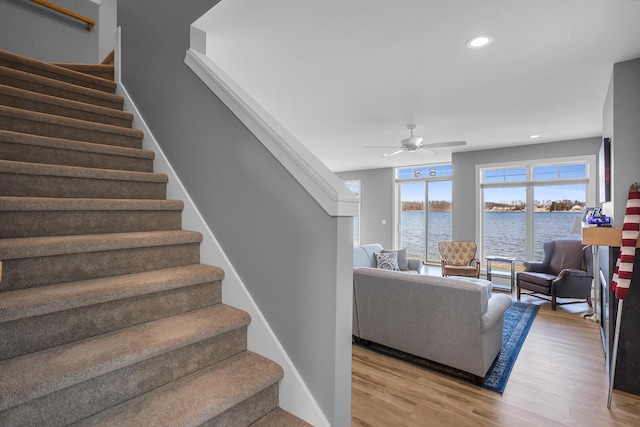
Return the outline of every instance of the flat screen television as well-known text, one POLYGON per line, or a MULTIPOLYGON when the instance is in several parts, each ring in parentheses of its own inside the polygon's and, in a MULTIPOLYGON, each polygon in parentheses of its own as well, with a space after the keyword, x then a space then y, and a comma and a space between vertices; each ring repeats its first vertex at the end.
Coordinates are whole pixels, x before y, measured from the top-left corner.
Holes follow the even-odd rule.
POLYGON ((600 148, 598 156, 599 168, 598 166, 599 173, 599 177, 598 181, 599 185, 599 203, 611 201, 611 161, 610 157, 611 153, 611 142, 610 138, 604 138, 600 148))

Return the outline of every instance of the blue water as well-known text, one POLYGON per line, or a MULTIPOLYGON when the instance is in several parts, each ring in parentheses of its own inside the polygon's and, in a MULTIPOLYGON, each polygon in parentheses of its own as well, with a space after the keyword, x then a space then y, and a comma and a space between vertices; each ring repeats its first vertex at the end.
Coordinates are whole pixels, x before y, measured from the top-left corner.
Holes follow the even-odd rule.
MULTIPOLYGON (((526 212, 484 212, 485 230, 485 255, 516 257, 518 265, 527 260, 525 243, 526 223, 526 212)), ((428 238, 429 242, 428 257, 425 257, 424 224, 424 211, 402 211, 402 226, 401 247, 407 247, 409 256, 438 262, 440 258, 436 243, 443 240, 451 240, 451 212, 429 212, 429 229, 428 238)), ((563 238, 576 239, 580 236, 570 233, 575 217, 583 217, 583 212, 534 212, 534 260, 542 260, 543 256, 542 245, 546 241, 563 238)))

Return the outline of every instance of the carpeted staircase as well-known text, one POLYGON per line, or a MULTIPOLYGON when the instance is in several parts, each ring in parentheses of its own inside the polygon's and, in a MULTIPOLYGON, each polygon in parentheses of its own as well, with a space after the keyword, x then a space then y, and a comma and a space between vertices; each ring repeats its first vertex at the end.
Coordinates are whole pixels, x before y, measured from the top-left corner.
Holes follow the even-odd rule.
POLYGON ((131 128, 133 114, 122 111, 123 98, 114 94, 113 65, 49 64, 0 51, 0 311, 0 426, 72 425, 155 426, 304 426, 309 424, 278 408, 278 382, 283 376, 282 367, 246 349, 246 330, 251 318, 244 312, 221 303, 222 269, 200 263, 200 233, 181 230, 182 201, 166 199, 167 175, 153 173, 153 152, 142 149, 143 132, 131 128))

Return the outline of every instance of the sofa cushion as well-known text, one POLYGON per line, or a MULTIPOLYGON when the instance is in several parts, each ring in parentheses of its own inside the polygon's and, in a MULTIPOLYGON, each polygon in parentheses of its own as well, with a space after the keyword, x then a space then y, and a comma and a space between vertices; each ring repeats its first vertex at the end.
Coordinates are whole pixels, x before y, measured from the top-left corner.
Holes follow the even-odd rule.
POLYGON ((492 286, 493 286, 492 282, 487 280, 473 277, 463 276, 449 276, 449 278, 460 280, 463 280, 475 283, 485 287, 487 294, 487 298, 491 299, 492 295, 492 286))
POLYGON ((398 266, 397 255, 399 255, 395 252, 381 253, 374 253, 376 261, 376 267, 380 269, 387 270, 391 270, 398 271, 400 270, 398 266))
POLYGON ((550 287, 552 281, 556 279, 556 276, 551 274, 534 272, 518 272, 518 280, 524 281, 535 284, 541 286, 550 287))
POLYGON ((407 249, 405 247, 404 249, 394 250, 382 250, 382 253, 390 253, 394 252, 397 253, 397 260, 398 266, 401 271, 405 271, 409 270, 407 253, 407 249))
POLYGON ((466 276, 473 275, 474 278, 477 273, 476 267, 472 266, 454 266, 448 265, 446 271, 448 275, 455 276, 466 276))

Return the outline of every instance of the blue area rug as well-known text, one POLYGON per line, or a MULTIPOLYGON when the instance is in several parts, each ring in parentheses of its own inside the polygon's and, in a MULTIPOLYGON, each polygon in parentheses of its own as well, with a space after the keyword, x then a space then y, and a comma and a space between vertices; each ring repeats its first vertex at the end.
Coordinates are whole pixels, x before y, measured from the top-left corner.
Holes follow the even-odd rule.
POLYGON ((505 312, 504 321, 502 347, 498 356, 488 371, 483 382, 482 387, 499 393, 503 393, 514 364, 539 308, 539 306, 524 303, 514 302, 510 308, 505 312))
MULTIPOLYGON (((485 376, 482 387, 499 393, 503 393, 514 364, 540 306, 517 302, 513 302, 511 307, 505 312, 504 319, 502 348, 496 359, 485 376)), ((392 357, 468 381, 473 382, 473 376, 469 373, 391 348, 372 342, 365 345, 354 342, 354 344, 385 355, 392 357)))

